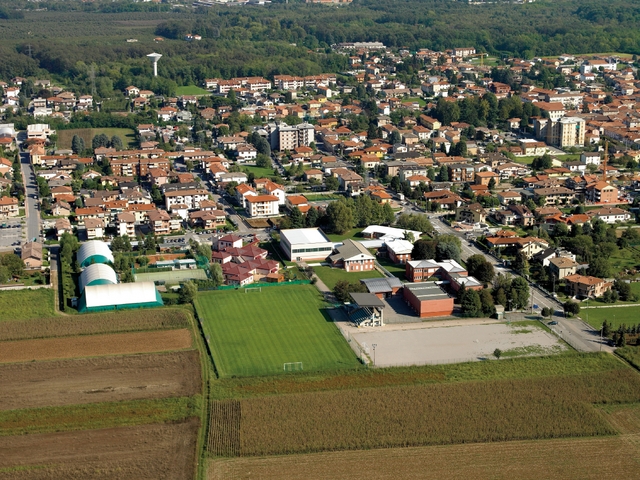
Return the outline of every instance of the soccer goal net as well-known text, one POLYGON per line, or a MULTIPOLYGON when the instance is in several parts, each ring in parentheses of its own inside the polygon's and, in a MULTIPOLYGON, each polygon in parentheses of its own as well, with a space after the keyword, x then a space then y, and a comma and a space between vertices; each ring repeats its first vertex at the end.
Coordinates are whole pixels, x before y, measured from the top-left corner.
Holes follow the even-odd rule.
POLYGON ((302 371, 303 369, 303 362, 291 362, 289 363, 284 363, 284 371, 287 372, 302 371))
POLYGON ((261 292, 261 287, 249 287, 244 289, 245 294, 252 293, 257 293, 261 292))

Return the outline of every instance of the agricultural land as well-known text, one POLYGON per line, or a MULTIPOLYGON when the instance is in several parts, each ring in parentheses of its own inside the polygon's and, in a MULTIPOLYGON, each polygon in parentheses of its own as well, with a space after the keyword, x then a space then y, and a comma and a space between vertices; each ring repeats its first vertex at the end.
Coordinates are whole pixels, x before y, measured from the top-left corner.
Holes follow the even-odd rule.
MULTIPOLYGON (((23 307, 23 315, 14 320, 3 316, 0 322, 0 430, 0 479, 55 478, 191 479, 196 476, 197 458, 202 440, 201 420, 203 409, 202 387, 206 372, 202 370, 199 338, 192 333, 194 324, 188 310, 175 308, 104 313, 79 316, 53 316, 50 309, 39 320, 38 313, 44 307, 36 302, 32 311, 23 307)), ((52 300, 38 291, 3 292, 0 296, 6 304, 42 296, 44 300, 52 300)))
POLYGON ((130 129, 120 128, 86 128, 84 129, 75 129, 61 130, 58 135, 58 144, 60 148, 71 149, 73 137, 77 135, 78 137, 82 138, 86 146, 90 146, 94 137, 101 134, 105 134, 110 139, 114 136, 118 136, 122 141, 124 147, 127 148, 136 141, 136 136, 134 131, 130 129))
POLYGON ((284 363, 302 362, 304 370, 316 371, 355 368, 358 364, 355 356, 337 329, 323 313, 324 306, 316 287, 300 285, 262 288, 262 290, 249 293, 234 290, 200 293, 195 301, 196 310, 213 357, 216 368, 220 377, 235 376, 271 375, 284 372, 284 363))

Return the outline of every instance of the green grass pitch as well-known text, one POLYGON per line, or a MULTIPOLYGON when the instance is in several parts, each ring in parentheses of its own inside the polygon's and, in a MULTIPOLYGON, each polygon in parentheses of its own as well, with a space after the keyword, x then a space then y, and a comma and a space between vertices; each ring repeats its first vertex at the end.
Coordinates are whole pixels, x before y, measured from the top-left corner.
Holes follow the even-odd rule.
POLYGON ((355 368, 359 365, 356 357, 336 327, 326 320, 321 311, 323 301, 316 289, 309 285, 263 287, 261 291, 246 293, 242 289, 199 293, 195 301, 196 310, 202 322, 218 372, 221 377, 270 375, 284 373, 284 362, 303 362, 303 371, 320 371, 355 368))

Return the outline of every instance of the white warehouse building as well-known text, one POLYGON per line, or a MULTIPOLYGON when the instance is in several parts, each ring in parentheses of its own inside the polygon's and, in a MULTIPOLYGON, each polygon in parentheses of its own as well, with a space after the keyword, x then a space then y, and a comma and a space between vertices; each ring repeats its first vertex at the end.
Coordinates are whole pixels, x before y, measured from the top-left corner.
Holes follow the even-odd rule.
POLYGON ((280 247, 290 261, 324 260, 333 252, 334 243, 318 228, 305 228, 301 229, 285 229, 280 232, 280 247))

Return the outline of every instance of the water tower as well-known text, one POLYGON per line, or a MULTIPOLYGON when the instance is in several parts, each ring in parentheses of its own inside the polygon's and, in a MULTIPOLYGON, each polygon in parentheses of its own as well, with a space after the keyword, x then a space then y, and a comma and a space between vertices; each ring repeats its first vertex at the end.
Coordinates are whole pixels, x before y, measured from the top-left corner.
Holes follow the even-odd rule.
POLYGON ((153 64, 153 67, 154 77, 157 77, 157 64, 158 60, 162 57, 162 55, 157 53, 152 53, 147 55, 147 56, 153 64))

